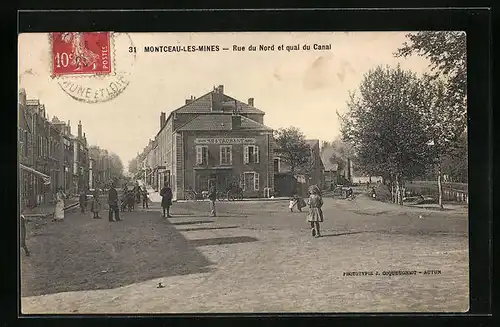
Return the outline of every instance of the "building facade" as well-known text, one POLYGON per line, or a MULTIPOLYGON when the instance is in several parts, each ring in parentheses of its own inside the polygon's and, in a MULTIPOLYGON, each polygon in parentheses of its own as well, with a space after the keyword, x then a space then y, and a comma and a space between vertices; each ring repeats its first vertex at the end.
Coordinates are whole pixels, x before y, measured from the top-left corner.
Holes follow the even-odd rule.
POLYGON ((275 152, 273 160, 275 175, 275 187, 274 191, 277 196, 289 196, 295 193, 303 195, 307 195, 307 190, 310 185, 317 185, 323 189, 325 182, 325 167, 321 158, 319 140, 314 139, 312 140, 305 140, 305 141, 309 148, 309 163, 304 167, 300 167, 292 175, 290 165, 280 158, 279 152, 275 147, 275 152))
POLYGON ((237 183, 242 187, 245 197, 262 197, 265 189, 274 188, 274 173, 272 141, 272 129, 264 125, 264 112, 254 107, 254 101, 252 97, 245 103, 224 94, 224 87, 220 85, 210 92, 198 98, 190 97, 182 107, 171 112, 168 118, 163 111, 160 115, 160 130, 154 139, 150 160, 154 160, 152 171, 155 189, 161 189, 166 183, 172 188, 174 200, 185 199, 188 192, 200 192, 208 190, 209 182, 215 182, 218 190, 224 190, 232 183, 237 183))
MULTIPOLYGON (((22 203, 33 206, 52 202, 58 189, 63 188, 68 194, 74 194, 79 190, 74 178, 75 148, 79 148, 82 154, 76 154, 78 160, 78 169, 88 173, 88 161, 86 157, 86 140, 84 134, 80 140, 80 147, 75 147, 75 138, 71 133, 71 126, 69 120, 67 124, 54 117, 50 120, 43 104, 37 99, 27 99, 25 90, 21 89, 19 93, 18 108, 18 162, 23 165, 39 173, 49 176, 51 183, 47 185, 39 176, 20 168, 19 177, 20 195, 22 203)), ((86 181, 83 181, 81 187, 86 187, 86 181)), ((79 132, 83 129, 80 123, 79 132)))

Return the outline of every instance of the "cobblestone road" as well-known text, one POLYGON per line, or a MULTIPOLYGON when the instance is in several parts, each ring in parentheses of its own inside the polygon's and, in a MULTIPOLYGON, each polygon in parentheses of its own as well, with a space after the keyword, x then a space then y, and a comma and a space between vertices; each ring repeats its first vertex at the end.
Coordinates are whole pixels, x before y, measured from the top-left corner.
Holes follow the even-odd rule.
POLYGON ((304 213, 289 213, 286 201, 218 203, 219 218, 207 217, 208 202, 175 203, 172 209, 173 219, 160 218, 159 207, 124 214, 124 222, 112 223, 75 214, 62 224, 50 224, 31 231, 28 243, 32 250, 32 257, 22 257, 22 312, 27 313, 154 313, 209 312, 458 312, 468 310, 468 256, 467 215, 465 210, 442 212, 413 208, 403 208, 358 197, 355 201, 325 199, 325 222, 322 226, 323 238, 315 239, 310 236, 304 213), (399 275, 387 276, 385 271, 415 271, 415 275, 399 275), (374 274, 361 276, 343 276, 347 272, 374 274), (156 288, 159 281, 166 287, 156 288), (435 272, 426 275, 427 269, 435 272))

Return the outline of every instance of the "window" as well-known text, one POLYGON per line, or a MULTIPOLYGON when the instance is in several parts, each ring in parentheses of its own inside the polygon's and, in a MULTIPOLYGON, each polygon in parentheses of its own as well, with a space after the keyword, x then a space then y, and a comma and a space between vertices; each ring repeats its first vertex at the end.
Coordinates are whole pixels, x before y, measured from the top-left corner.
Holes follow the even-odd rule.
POLYGON ((243 182, 243 190, 253 190, 258 191, 260 187, 259 173, 251 172, 246 172, 242 175, 244 175, 243 182))
POLYGON ((279 158, 275 158, 274 161, 274 172, 277 173, 280 171, 280 160, 279 158))
POLYGON ((196 164, 201 165, 207 165, 208 163, 208 147, 206 146, 196 146, 196 164))
POLYGON ((259 163, 259 150, 258 146, 254 145, 249 145, 244 147, 244 162, 245 164, 254 163, 259 163))
POLYGON ((224 145, 226 146, 220 146, 220 164, 223 165, 231 165, 232 163, 232 146, 224 145))

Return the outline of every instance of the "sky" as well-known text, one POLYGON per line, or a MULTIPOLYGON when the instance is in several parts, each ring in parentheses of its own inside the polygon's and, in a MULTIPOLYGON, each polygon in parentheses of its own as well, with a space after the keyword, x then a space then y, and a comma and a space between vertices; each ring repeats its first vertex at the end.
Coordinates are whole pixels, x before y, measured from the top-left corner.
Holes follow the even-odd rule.
POLYGON ((420 74, 428 70, 428 61, 423 57, 395 58, 393 54, 404 43, 406 32, 359 32, 281 33, 125 33, 113 34, 111 56, 116 74, 122 74, 128 85, 118 96, 107 102, 88 103, 71 98, 58 84, 65 80, 85 86, 99 88, 113 78, 88 76, 51 78, 51 45, 47 33, 20 34, 19 39, 19 87, 25 89, 28 99, 38 99, 44 104, 50 119, 55 115, 61 120, 71 122, 72 132, 76 134, 78 121, 82 122, 84 132, 90 145, 97 145, 119 155, 125 165, 138 154, 158 132, 160 111, 169 113, 183 105, 190 96, 198 97, 212 90, 215 85, 224 85, 224 93, 244 102, 253 96, 256 107, 265 111, 264 124, 275 129, 293 126, 300 128, 307 138, 332 142, 339 134, 339 123, 335 111, 345 112, 350 91, 355 91, 368 71, 380 65, 400 66, 420 74), (231 50, 215 52, 175 52, 145 53, 144 46, 197 45, 213 45, 231 50), (248 45, 275 45, 275 51, 248 51, 248 45), (306 44, 311 46, 311 50, 287 51, 286 46, 298 45, 301 49, 306 44), (312 50, 314 44, 331 45, 331 50, 312 50), (233 51, 233 45, 246 46, 245 51, 233 51), (129 47, 136 47, 136 53, 129 53, 129 47), (286 50, 278 51, 278 45, 283 45, 286 50))

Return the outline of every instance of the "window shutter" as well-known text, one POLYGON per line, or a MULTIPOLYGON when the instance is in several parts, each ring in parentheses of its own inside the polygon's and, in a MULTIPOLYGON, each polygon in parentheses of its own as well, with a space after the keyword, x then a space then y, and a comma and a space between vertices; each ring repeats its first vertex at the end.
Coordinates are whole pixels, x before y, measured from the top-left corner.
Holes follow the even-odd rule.
POLYGON ((232 146, 228 147, 229 155, 229 164, 232 165, 232 147, 230 147, 232 146))
POLYGON ((245 190, 244 179, 244 173, 240 174, 240 177, 239 184, 242 189, 245 190))
POLYGON ((259 161, 259 148, 258 146, 254 146, 254 149, 255 163, 257 163, 258 165, 259 161))
POLYGON ((244 146, 244 164, 248 164, 249 162, 249 146, 244 146))
POLYGON ((220 160, 219 164, 221 165, 223 164, 223 160, 224 150, 223 146, 220 146, 219 151, 219 156, 220 160))
POLYGON ((259 190, 260 186, 259 173, 254 173, 254 190, 259 190))
POLYGON ((202 147, 198 146, 196 146, 196 163, 198 164, 202 164, 202 147))

